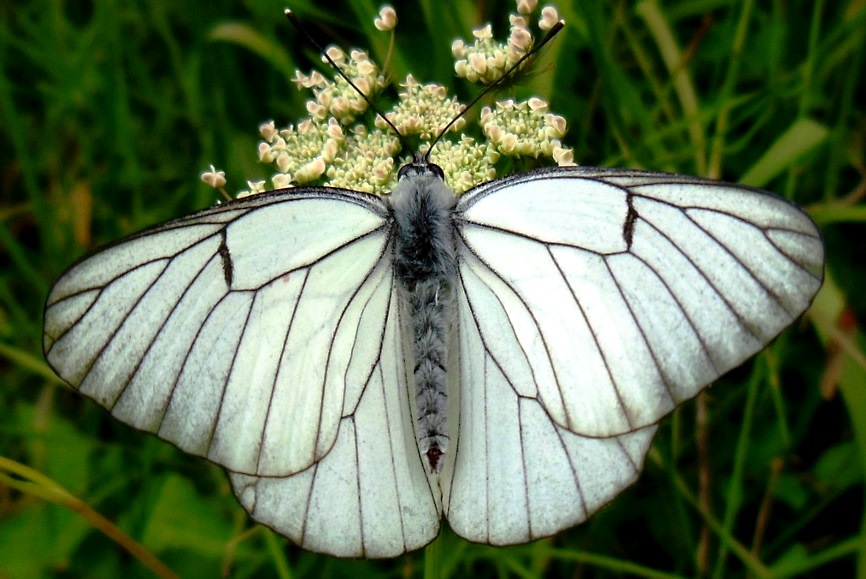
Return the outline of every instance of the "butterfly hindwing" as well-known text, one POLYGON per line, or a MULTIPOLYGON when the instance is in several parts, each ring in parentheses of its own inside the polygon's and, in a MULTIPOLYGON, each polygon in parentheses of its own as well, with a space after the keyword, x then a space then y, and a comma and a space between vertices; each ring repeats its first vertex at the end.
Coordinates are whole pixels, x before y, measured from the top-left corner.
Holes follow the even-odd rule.
MULTIPOLYGON (((424 546, 437 536, 441 514, 438 485, 426 474, 417 445, 411 400, 414 396, 409 380, 411 373, 411 345, 406 340, 401 305, 392 277, 388 277, 365 299, 359 332, 366 332, 367 343, 377 345, 372 373, 359 385, 347 384, 347 388, 357 387, 357 396, 347 396, 336 443, 325 457, 304 471, 289 477, 259 477, 230 473, 233 487, 241 503, 255 519, 275 529, 306 549, 347 557, 392 557, 424 546), (374 321, 384 319, 385 327, 377 331, 374 321)), ((393 272, 389 267, 381 269, 389 274, 393 272)))
POLYGON ((572 433, 551 419, 536 391, 531 391, 531 382, 513 382, 498 361, 509 355, 527 363, 508 321, 509 313, 493 290, 477 276, 478 263, 469 264, 473 257, 464 255, 457 283, 459 361, 450 370, 455 386, 449 393, 452 455, 441 476, 445 515, 452 529, 459 535, 474 542, 498 545, 525 543, 554 533, 582 522, 637 479, 656 427, 652 425, 617 437, 591 438, 572 433))

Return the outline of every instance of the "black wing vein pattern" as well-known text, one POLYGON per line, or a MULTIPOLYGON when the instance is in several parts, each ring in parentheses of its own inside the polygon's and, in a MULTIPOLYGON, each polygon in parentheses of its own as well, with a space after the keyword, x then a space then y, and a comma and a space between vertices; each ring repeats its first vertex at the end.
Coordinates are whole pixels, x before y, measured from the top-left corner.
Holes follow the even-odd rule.
POLYGON ((537 346, 521 342, 521 330, 535 335, 544 351, 544 321, 512 284, 512 276, 498 273, 467 247, 458 248, 461 256, 456 286, 458 310, 457 333, 459 360, 450 373, 460 392, 449 393, 449 404, 460 406, 449 410, 450 439, 456 442, 454 452, 442 472, 443 509, 453 531, 472 541, 501 545, 521 543, 547 536, 582 521, 613 498, 621 489, 636 479, 656 426, 652 425, 611 438, 591 438, 576 434, 550 420, 533 374, 538 359, 537 346))
POLYGON ((390 557, 428 544, 438 533, 441 508, 433 483, 426 474, 416 442, 415 425, 410 402, 411 344, 404 341, 406 323, 390 265, 382 262, 373 277, 380 280, 362 287, 365 304, 358 308, 365 310, 359 320, 358 335, 367 330, 382 332, 379 340, 363 340, 363 344, 375 344, 374 367, 355 394, 347 393, 337 440, 326 456, 306 470, 288 477, 261 477, 229 473, 236 495, 253 517, 277 530, 305 548, 342 556, 390 557))
MULTIPOLYGON (((673 382, 666 372, 663 363, 658 359, 659 354, 654 347, 647 334, 643 324, 625 295, 621 283, 616 283, 616 287, 619 297, 627 311, 629 319, 633 323, 640 334, 643 340, 648 346, 648 352, 652 360, 654 370, 658 373, 669 396, 673 399, 675 395, 673 382)), ((696 330, 692 321, 686 317, 687 320, 696 337, 698 343, 706 354, 706 347, 696 330)), ((676 297, 671 293, 669 289, 662 280, 661 287, 668 292, 668 296, 676 302, 676 297)), ((605 262, 609 274, 612 279, 617 279, 608 262, 605 262)), ((629 238, 627 243, 631 244, 631 238, 629 238)))

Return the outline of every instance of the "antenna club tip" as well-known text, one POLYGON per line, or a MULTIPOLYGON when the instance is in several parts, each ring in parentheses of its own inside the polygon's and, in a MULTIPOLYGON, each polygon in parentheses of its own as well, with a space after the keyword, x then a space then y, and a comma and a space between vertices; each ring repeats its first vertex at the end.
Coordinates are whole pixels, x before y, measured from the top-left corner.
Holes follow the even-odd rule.
POLYGON ((292 25, 296 28, 300 30, 301 26, 300 22, 293 10, 288 7, 284 9, 284 14, 292 25))

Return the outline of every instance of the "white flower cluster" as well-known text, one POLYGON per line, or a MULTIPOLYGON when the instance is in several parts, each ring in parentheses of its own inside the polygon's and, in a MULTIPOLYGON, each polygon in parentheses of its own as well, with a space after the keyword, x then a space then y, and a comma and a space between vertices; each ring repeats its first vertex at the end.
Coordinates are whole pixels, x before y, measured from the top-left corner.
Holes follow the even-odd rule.
MULTIPOLYGON (((474 43, 469 45, 459 38, 452 43, 452 53, 455 58, 455 71, 457 75, 470 81, 488 85, 497 81, 533 48, 534 41, 529 22, 536 8, 537 0, 519 0, 518 5, 518 14, 510 15, 510 32, 508 40, 504 42, 497 42, 493 37, 492 28, 489 24, 473 31, 474 43)), ((537 25, 542 30, 550 30, 559 20, 556 10, 551 7, 544 7, 537 25)), ((521 64, 521 70, 530 65, 531 59, 521 64)))
MULTIPOLYGON (((357 123, 356 119, 369 108, 367 101, 340 76, 330 81, 316 71, 308 75, 297 72, 294 80, 299 88, 312 90, 314 98, 307 103, 308 118, 279 130, 272 121, 260 126, 259 160, 274 166, 278 172, 270 179, 274 189, 312 183, 378 194, 386 193, 394 188, 398 168, 410 160, 401 149, 401 142, 384 120, 377 116, 373 128, 357 123)), ((462 134, 457 142, 443 139, 436 144, 430 159, 443 169, 447 183, 459 194, 476 185, 496 178, 495 166, 501 157, 550 157, 560 165, 574 165, 572 151, 560 144, 566 129, 564 118, 549 113, 546 101, 534 98, 520 103, 508 100, 482 109, 479 124, 486 139, 475 139, 462 134)), ((482 83, 493 82, 532 48, 534 41, 529 29, 538 0, 517 0, 518 14, 511 15, 511 35, 506 43, 493 41, 491 26, 474 31, 475 43, 469 47, 458 40, 452 46, 458 75, 482 83)), ((417 137, 422 152, 465 107, 455 98, 449 98, 445 87, 435 84, 420 84, 410 73, 400 87, 397 104, 383 114, 403 136, 417 137)), ((365 95, 372 98, 388 84, 379 69, 364 51, 354 50, 348 54, 331 46, 326 53, 365 95)), ((393 33, 398 17, 392 7, 384 5, 375 21, 375 28, 393 33)), ((558 22, 556 11, 548 7, 543 9, 536 23, 541 30, 548 30, 558 22)), ((220 190, 225 183, 224 173, 212 167, 201 179, 220 190)), ((237 196, 259 193, 266 189, 265 182, 248 182, 249 190, 237 196)), ((461 132, 467 121, 461 117, 450 127, 449 132, 461 132)))
POLYGON ((464 192, 478 184, 492 180, 496 177, 495 165, 499 158, 499 154, 489 142, 479 142, 463 134, 459 142, 455 142, 443 140, 438 143, 432 154, 432 161, 443 169, 448 185, 458 194, 464 192))
POLYGON ((553 158, 560 167, 574 165, 573 153, 570 149, 563 147, 560 140, 566 132, 566 122, 563 117, 549 113, 549 104, 540 98, 532 98, 527 101, 518 103, 512 100, 497 102, 495 111, 488 107, 483 108, 478 122, 491 143, 501 154, 512 157, 535 157, 544 156, 553 158))
POLYGON ((258 152, 260 161, 274 165, 281 172, 272 179, 275 188, 289 187, 292 182, 302 184, 316 180, 324 174, 327 165, 333 162, 342 148, 346 138, 341 125, 335 117, 331 117, 326 121, 312 118, 299 122, 296 128, 291 125, 278 131, 273 121, 268 122, 260 127, 260 134, 265 140, 259 144, 258 152))
MULTIPOLYGON (((447 99, 447 91, 444 86, 433 84, 421 85, 410 73, 404 83, 399 84, 404 89, 398 94, 399 102, 392 110, 383 114, 404 135, 417 135, 424 140, 432 139, 452 120, 462 112, 464 106, 455 98, 447 99)), ((460 131, 467 122, 461 117, 450 129, 451 132, 460 131)), ((375 121, 376 126, 384 131, 389 128, 382 118, 377 117, 375 121)))
MULTIPOLYGON (((337 76, 331 81, 316 71, 307 76, 296 70, 296 76, 293 80, 299 88, 313 89, 315 100, 307 102, 307 110, 313 119, 324 121, 332 117, 344 124, 352 123, 358 115, 366 111, 368 104, 361 94, 349 85, 343 77, 337 76)), ((332 46, 325 51, 329 56, 364 95, 371 98, 387 84, 377 67, 365 52, 358 50, 351 51, 349 57, 339 48, 332 46)))
POLYGON ((392 132, 376 129, 369 131, 362 125, 358 125, 353 130, 346 142, 344 149, 327 170, 328 185, 376 194, 390 191, 396 182, 395 157, 401 149, 399 141, 392 132))

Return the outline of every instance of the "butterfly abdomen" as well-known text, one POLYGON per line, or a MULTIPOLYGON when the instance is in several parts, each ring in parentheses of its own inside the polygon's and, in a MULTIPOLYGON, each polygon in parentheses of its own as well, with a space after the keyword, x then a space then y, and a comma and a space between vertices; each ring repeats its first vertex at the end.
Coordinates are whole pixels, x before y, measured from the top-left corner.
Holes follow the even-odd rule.
POLYGON ((453 226, 451 216, 456 197, 439 177, 432 173, 410 175, 403 179, 393 192, 392 203, 396 225, 396 274, 405 295, 412 321, 417 428, 419 449, 426 458, 431 472, 438 472, 442 465, 440 458, 447 450, 447 358, 450 333, 454 315, 453 282, 456 269, 453 226))

